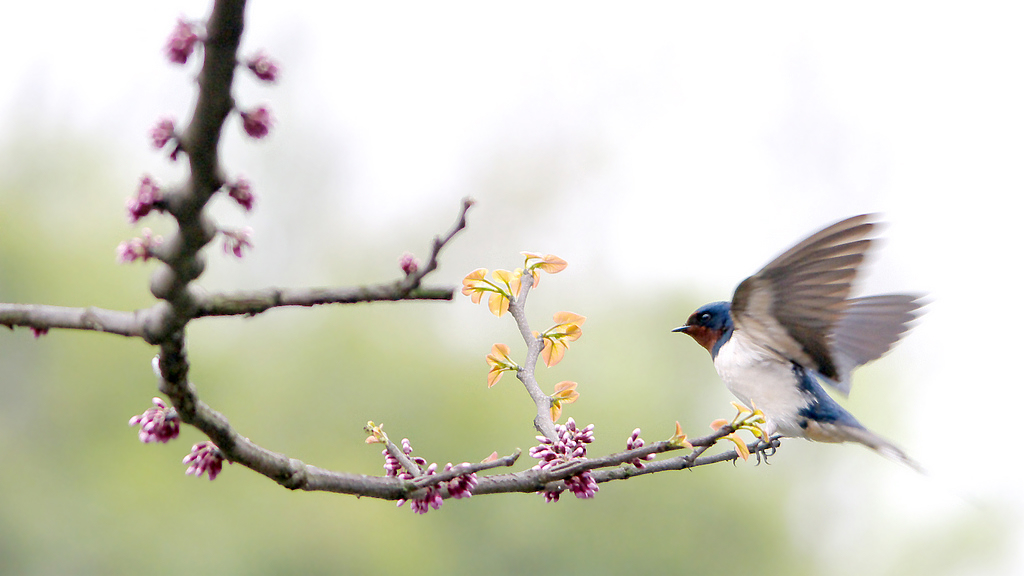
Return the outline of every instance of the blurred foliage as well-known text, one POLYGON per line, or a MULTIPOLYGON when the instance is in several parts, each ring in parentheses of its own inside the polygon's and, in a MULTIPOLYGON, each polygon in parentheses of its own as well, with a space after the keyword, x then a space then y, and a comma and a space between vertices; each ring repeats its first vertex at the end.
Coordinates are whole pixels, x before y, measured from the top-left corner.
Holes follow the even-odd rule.
MULTIPOLYGON (((214 573, 219 574, 485 574, 640 573, 932 574, 983 573, 1005 546, 999 517, 956 505, 940 522, 894 505, 882 488, 896 477, 910 489, 928 482, 861 449, 786 441, 771 465, 727 464, 606 484, 591 502, 567 497, 547 505, 539 495, 495 495, 450 502, 420 517, 389 502, 323 493, 293 493, 235 464, 213 482, 185 476, 181 459, 201 436, 192 428, 167 445, 142 445, 127 423, 156 393, 150 362, 154 349, 138 341, 104 335, 55 331, 35 341, 28 330, 2 331, 0 340, 0 574, 214 573)), ((363 444, 365 421, 383 422, 392 438, 410 437, 417 454, 437 463, 479 461, 495 450, 502 454, 533 445, 532 404, 512 377, 487 390, 485 356, 494 342, 505 342, 519 355, 524 349, 508 317, 499 320, 459 295, 454 303, 423 302, 272 311, 256 318, 204 319, 189 326, 191 373, 202 397, 257 443, 321 467, 381 475, 380 448, 363 444)), ((538 372, 548 389, 561 379, 578 380, 581 398, 566 411, 582 424, 596 423, 595 455, 620 450, 637 425, 648 441, 669 438, 677 419, 691 435, 705 434, 710 420, 734 415, 704 350, 670 332, 702 299, 676 293, 626 294, 571 261, 568 272, 544 280, 528 306, 539 331, 547 327, 553 312, 567 309, 589 316, 583 335, 559 365, 538 372)), ((146 282, 153 265, 116 266, 113 247, 133 233, 123 221, 121 201, 134 184, 107 171, 117 160, 87 143, 45 138, 0 153, 0 300, 131 309, 151 304, 146 282)), ((386 280, 399 274, 395 260, 404 245, 426 246, 428 236, 450 224, 446 211, 415 228, 384 227, 365 233, 362 246, 328 249, 311 277, 346 283, 386 280)), ((245 289, 248 278, 275 279, 274 266, 296 266, 287 251, 278 250, 276 259, 233 261, 212 247, 208 284, 245 289), (256 262, 264 269, 236 274, 256 262)), ((485 261, 477 241, 487 241, 471 219, 468 234, 455 240, 454 259, 492 268, 517 265, 515 251, 504 262, 485 261)), ((436 281, 454 285, 468 270, 443 265, 436 281)), ((515 217, 526 223, 534 206, 517 205, 515 217)), ((534 464, 524 455, 517 470, 534 464)), ((860 412, 872 422, 870 406, 860 412)))

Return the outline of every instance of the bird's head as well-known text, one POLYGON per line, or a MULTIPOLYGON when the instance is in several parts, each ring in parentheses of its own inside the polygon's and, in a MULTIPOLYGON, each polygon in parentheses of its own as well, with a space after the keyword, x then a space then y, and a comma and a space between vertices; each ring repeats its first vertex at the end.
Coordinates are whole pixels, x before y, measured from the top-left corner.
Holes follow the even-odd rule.
POLYGON ((707 304, 697 309, 688 319, 685 326, 674 329, 673 332, 681 332, 690 336, 698 343, 711 353, 712 357, 716 356, 719 348, 731 335, 733 328, 733 324, 730 312, 730 303, 725 301, 707 304))

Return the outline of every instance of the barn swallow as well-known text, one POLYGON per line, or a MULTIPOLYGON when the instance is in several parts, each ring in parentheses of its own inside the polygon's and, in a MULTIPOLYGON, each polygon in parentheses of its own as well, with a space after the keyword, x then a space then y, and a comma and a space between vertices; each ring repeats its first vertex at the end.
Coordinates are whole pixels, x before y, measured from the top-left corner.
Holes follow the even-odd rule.
POLYGON ((710 352, 717 372, 728 388, 747 408, 762 410, 767 433, 825 442, 858 442, 892 459, 922 470, 900 447, 866 428, 823 389, 821 382, 848 396, 852 370, 882 356, 894 346, 920 312, 922 297, 903 293, 850 298, 851 286, 875 238, 877 215, 867 214, 844 219, 806 238, 739 284, 730 302, 714 302, 698 308, 676 332, 685 333, 710 352))

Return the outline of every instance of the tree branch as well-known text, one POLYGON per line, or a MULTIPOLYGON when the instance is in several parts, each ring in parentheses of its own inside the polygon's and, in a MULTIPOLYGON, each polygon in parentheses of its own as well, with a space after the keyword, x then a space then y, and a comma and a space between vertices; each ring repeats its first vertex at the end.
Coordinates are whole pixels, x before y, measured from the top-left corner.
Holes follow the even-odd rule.
POLYGON ((115 334, 130 337, 143 337, 143 328, 147 310, 137 310, 133 312, 114 311, 95 307, 81 308, 31 304, 16 304, 0 303, 0 324, 12 329, 16 326, 30 327, 38 331, 45 331, 52 328, 86 330, 115 334))
POLYGON ((196 318, 209 316, 256 315, 276 307, 309 307, 328 304, 344 304, 406 300, 452 300, 455 289, 447 287, 418 288, 407 292, 396 284, 382 284, 359 287, 313 288, 298 288, 290 289, 274 288, 203 295, 196 296, 196 318))
POLYGON ((536 415, 534 421, 534 425, 537 431, 553 441, 559 439, 550 413, 551 399, 540 387, 536 379, 536 366, 543 348, 543 340, 533 334, 526 317, 525 306, 527 298, 533 284, 533 277, 527 274, 524 278, 519 295, 511 297, 509 305, 509 312, 515 320, 521 335, 527 346, 527 355, 524 363, 517 372, 517 377, 523 384, 536 406, 536 415))
MULTIPOLYGON (((206 267, 201 251, 216 235, 218 227, 204 212, 207 202, 226 183, 217 150, 225 120, 235 107, 231 91, 244 19, 245 0, 216 0, 206 26, 203 66, 198 78, 199 89, 190 124, 178 137, 175 150, 188 154, 190 172, 184 185, 170 187, 153 207, 174 217, 178 229, 144 257, 154 257, 161 263, 151 276, 150 291, 159 301, 149 308, 126 312, 101 309, 0 303, 0 325, 32 327, 39 334, 51 328, 89 330, 141 338, 160 347, 156 365, 160 390, 169 397, 174 408, 167 416, 198 428, 215 444, 220 455, 294 490, 327 491, 394 500, 422 497, 434 490, 447 497, 446 483, 457 477, 515 464, 522 451, 489 462, 461 465, 428 475, 388 440, 386 449, 415 476, 412 480, 329 471, 261 447, 232 428, 226 417, 200 400, 196 387, 189 379, 189 361, 184 329, 191 320, 208 316, 255 315, 275 307, 400 300, 451 300, 453 288, 421 287, 422 279, 438 268, 440 251, 466 226, 466 214, 474 201, 464 198, 455 224, 444 234, 434 238, 429 256, 421 267, 409 267, 404 278, 394 282, 350 288, 267 289, 207 294, 192 285, 206 267)), ((590 470, 598 483, 668 470, 691 468, 737 459, 735 449, 705 457, 706 450, 736 429, 727 425, 709 436, 692 441, 692 453, 643 464, 642 468, 631 464, 638 458, 679 449, 679 443, 663 442, 594 459, 576 458, 561 465, 482 477, 472 493, 483 494, 564 490, 564 480, 590 470)), ((544 340, 533 335, 526 318, 525 303, 533 283, 529 275, 518 296, 509 299, 509 309, 528 348, 526 362, 516 373, 536 405, 535 428, 554 442, 558 437, 550 413, 551 399, 538 385, 535 373, 544 340)), ((754 442, 747 447, 761 458, 780 444, 775 437, 768 442, 754 442)))
POLYGON ((464 198, 456 221, 445 235, 435 237, 430 254, 425 265, 419 269, 406 275, 404 279, 388 284, 381 284, 350 288, 310 288, 288 289, 272 288, 223 294, 194 294, 196 305, 195 317, 241 315, 257 315, 273 307, 294 306, 308 307, 325 304, 351 303, 406 300, 452 300, 454 293, 454 288, 420 287, 422 279, 436 269, 440 252, 466 225, 466 216, 469 209, 474 203, 470 198, 464 198))

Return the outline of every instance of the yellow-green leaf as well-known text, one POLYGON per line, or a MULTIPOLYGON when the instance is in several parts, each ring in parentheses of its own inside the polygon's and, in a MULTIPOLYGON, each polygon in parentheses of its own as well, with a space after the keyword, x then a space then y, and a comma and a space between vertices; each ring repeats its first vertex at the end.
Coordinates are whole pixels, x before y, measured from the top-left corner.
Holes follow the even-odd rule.
POLYGON ((669 440, 670 444, 677 447, 683 447, 693 449, 693 445, 686 440, 687 435, 682 430, 680 423, 676 420, 676 427, 674 435, 669 440))
POLYGON ((739 457, 746 461, 750 455, 749 451, 746 445, 735 432, 723 437, 735 443, 736 451, 739 457))
POLYGON ((499 317, 505 314, 508 310, 510 302, 506 295, 499 292, 491 293, 488 303, 489 310, 495 315, 499 317))

